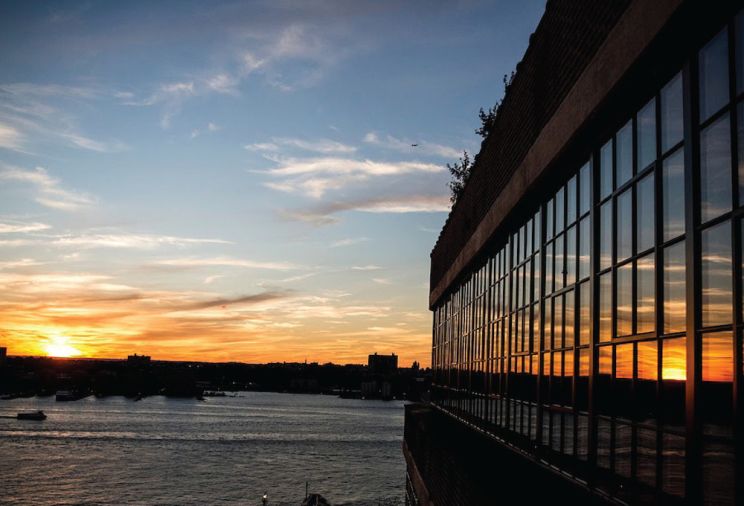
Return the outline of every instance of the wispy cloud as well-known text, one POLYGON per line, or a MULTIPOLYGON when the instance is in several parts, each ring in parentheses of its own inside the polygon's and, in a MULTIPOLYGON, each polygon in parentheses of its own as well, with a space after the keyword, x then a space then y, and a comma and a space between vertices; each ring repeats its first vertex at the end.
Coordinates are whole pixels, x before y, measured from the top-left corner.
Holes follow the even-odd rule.
POLYGON ((367 265, 359 266, 352 266, 351 270, 362 271, 370 271, 381 270, 382 268, 383 267, 377 265, 371 264, 367 265))
POLYGON ((317 153, 326 154, 346 154, 356 152, 357 148, 354 146, 347 145, 334 140, 326 139, 309 140, 296 138, 291 138, 273 137, 269 141, 244 145, 246 150, 274 153, 286 148, 290 148, 317 153))
POLYGON ((135 249, 153 249, 162 246, 174 246, 179 247, 204 244, 231 244, 231 242, 219 239, 203 238, 194 238, 160 235, 136 234, 83 234, 79 235, 57 235, 51 241, 52 245, 77 247, 82 248, 112 248, 135 249))
POLYGON ((23 136, 18 129, 11 126, 0 123, 0 148, 4 148, 17 151, 23 150, 23 136))
POLYGON ((353 211, 372 213, 392 213, 396 214, 424 212, 447 212, 451 204, 447 195, 414 195, 399 197, 382 197, 334 202, 326 205, 308 209, 291 211, 287 209, 280 214, 287 219, 304 222, 319 226, 337 223, 339 219, 336 214, 353 211))
POLYGON ((72 191, 61 188, 59 180, 50 176, 44 168, 38 167, 34 170, 28 170, 12 167, 6 167, 0 171, 0 180, 10 181, 14 181, 31 185, 36 191, 35 200, 40 204, 47 207, 65 211, 74 211, 89 206, 94 202, 93 198, 86 194, 72 191))
POLYGON ((422 140, 418 140, 402 139, 389 135, 381 137, 375 132, 368 132, 363 139, 365 143, 405 153, 430 156, 434 156, 447 159, 455 159, 461 156, 462 152, 451 147, 422 140))
POLYGON ((107 92, 99 88, 68 86, 54 84, 13 83, 0 85, 0 110, 3 114, 4 121, 0 128, 0 147, 26 152, 32 140, 61 140, 67 145, 75 148, 105 153, 124 151, 127 147, 122 141, 94 139, 80 131, 74 118, 60 109, 60 104, 85 100, 96 100, 115 97, 116 93, 107 92))
POLYGON ((156 265, 172 267, 190 268, 197 267, 235 267, 251 269, 260 269, 284 271, 300 269, 301 267, 291 263, 283 262, 276 262, 256 261, 252 260, 227 257, 197 258, 178 258, 156 261, 156 265))
POLYGON ((339 190, 351 184, 360 182, 369 178, 390 177, 416 173, 425 173, 432 174, 442 172, 443 168, 438 165, 415 161, 406 161, 390 162, 331 157, 290 159, 277 159, 278 166, 264 172, 279 181, 267 181, 264 185, 275 190, 290 193, 299 193, 315 199, 321 199, 329 190, 339 190))
POLYGON ((36 222, 27 223, 8 220, 4 222, 0 222, 0 233, 22 233, 37 232, 50 229, 50 225, 42 223, 36 222))
POLYGON ((346 247, 370 241, 368 237, 360 237, 356 238, 348 238, 335 241, 329 246, 332 248, 346 247))
POLYGON ((372 278, 372 281, 378 284, 385 285, 391 285, 394 283, 388 278, 384 278, 378 277, 376 278, 372 278))

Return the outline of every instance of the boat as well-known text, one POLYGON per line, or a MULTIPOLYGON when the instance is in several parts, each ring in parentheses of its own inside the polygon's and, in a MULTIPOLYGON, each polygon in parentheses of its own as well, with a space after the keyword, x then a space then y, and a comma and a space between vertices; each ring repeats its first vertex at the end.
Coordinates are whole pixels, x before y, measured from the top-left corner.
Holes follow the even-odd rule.
POLYGON ((16 415, 18 420, 29 420, 42 421, 47 418, 43 411, 39 410, 38 411, 24 412, 20 412, 16 415))
POLYGON ((308 495, 304 501, 303 500, 302 506, 330 506, 330 504, 322 495, 313 493, 308 495))

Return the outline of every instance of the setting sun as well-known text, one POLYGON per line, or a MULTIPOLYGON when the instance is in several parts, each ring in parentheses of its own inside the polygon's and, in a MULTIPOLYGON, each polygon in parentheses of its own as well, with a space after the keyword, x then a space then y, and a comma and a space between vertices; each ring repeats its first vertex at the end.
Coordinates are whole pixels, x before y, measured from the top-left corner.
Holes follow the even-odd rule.
POLYGON ((45 349, 48 356, 53 357, 60 357, 64 358, 82 355, 80 351, 67 343, 67 338, 63 336, 52 336, 48 344, 45 345, 45 349))

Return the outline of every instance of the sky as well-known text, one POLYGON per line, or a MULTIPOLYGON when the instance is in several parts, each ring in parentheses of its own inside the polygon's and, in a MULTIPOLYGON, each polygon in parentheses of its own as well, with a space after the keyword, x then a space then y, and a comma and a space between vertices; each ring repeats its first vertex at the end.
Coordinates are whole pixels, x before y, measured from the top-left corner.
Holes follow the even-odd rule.
POLYGON ((491 106, 503 96, 503 76, 515 69, 544 10, 544 1, 269 1, 237 2, 162 1, 158 2, 2 2, 0 9, 0 343, 12 355, 55 355, 119 358, 135 352, 159 359, 251 362, 300 361, 363 363, 369 353, 398 353, 401 365, 430 362, 431 315, 427 308, 429 256, 450 208, 446 164, 479 150, 478 109, 491 106))

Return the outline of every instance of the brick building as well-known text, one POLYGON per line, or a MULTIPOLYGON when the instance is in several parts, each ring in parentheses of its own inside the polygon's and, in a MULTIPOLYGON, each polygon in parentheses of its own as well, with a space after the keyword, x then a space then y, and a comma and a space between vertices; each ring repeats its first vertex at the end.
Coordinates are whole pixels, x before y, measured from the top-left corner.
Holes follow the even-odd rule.
POLYGON ((744 504, 743 302, 744 168, 744 16, 741 3, 674 0, 550 0, 503 102, 491 135, 484 141, 470 180, 448 219, 431 254, 430 307, 433 312, 432 403, 406 407, 405 448, 408 504, 487 504, 512 500, 527 501, 549 493, 553 499, 587 502, 744 504))

